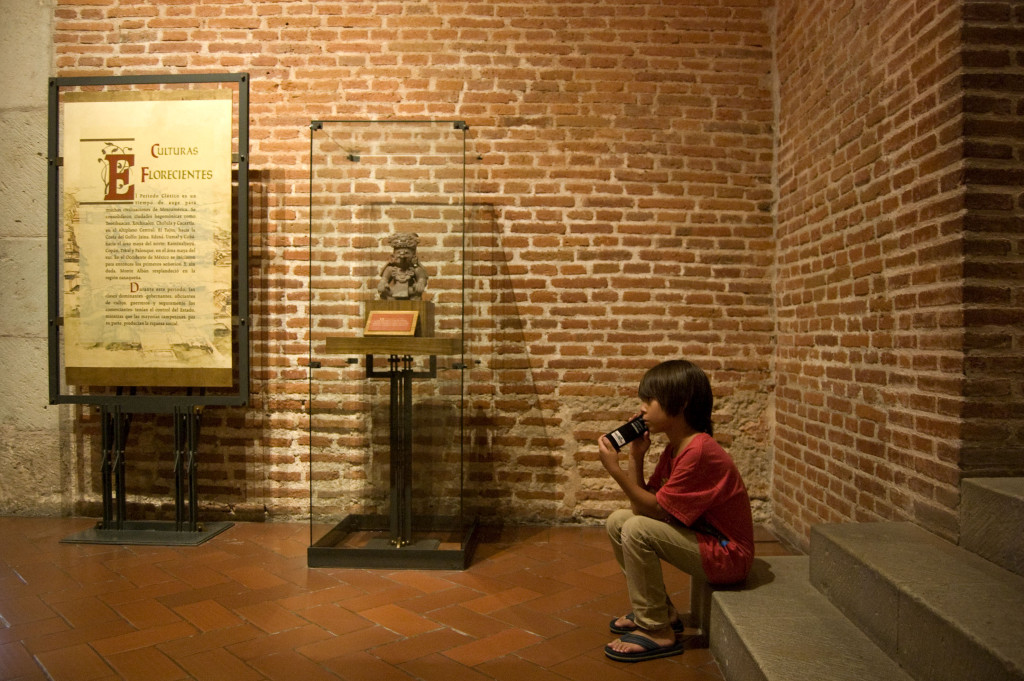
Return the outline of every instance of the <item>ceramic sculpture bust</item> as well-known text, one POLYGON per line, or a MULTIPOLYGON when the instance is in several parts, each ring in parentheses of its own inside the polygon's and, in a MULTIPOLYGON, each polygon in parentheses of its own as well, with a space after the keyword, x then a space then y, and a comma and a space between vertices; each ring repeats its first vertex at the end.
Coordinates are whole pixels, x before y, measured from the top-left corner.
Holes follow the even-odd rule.
POLYGON ((387 240, 394 251, 387 265, 382 269, 380 281, 377 288, 381 300, 420 300, 427 284, 428 276, 426 271, 420 264, 416 255, 419 239, 416 233, 399 233, 392 236, 387 240))

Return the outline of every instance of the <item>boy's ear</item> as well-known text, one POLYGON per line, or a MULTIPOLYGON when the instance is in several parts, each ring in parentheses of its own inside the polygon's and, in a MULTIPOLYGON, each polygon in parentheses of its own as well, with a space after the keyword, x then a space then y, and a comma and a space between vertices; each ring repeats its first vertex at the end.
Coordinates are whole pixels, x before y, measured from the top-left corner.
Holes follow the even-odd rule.
POLYGON ((688 400, 683 403, 677 415, 684 423, 692 428, 692 424, 690 424, 686 417, 686 413, 689 402, 688 400))

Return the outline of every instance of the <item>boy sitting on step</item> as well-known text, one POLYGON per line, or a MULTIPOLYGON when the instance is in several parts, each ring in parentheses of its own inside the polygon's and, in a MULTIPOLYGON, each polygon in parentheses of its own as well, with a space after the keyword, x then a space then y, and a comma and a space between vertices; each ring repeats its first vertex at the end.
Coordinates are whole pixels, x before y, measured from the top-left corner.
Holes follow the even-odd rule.
POLYGON ((712 437, 713 396, 708 378, 700 368, 686 360, 669 360, 649 369, 642 378, 638 391, 647 433, 628 444, 627 468, 620 467, 619 453, 606 435, 598 439, 601 462, 628 498, 631 508, 612 512, 606 523, 615 556, 626 577, 632 612, 611 622, 610 629, 620 637, 605 646, 605 654, 613 660, 631 662, 682 654, 682 623, 668 596, 661 568, 661 559, 689 574, 703 575, 709 584, 731 584, 745 580, 754 558, 753 526, 748 493, 733 460, 712 437), (664 433, 669 439, 649 479, 644 479, 644 458, 651 445, 651 433, 664 433))

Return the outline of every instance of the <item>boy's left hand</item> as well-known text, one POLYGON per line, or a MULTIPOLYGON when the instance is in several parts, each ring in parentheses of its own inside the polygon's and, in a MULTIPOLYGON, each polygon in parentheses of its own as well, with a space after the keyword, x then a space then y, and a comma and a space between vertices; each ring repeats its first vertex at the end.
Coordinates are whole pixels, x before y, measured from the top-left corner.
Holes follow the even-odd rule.
POLYGON ((650 432, 646 430, 642 435, 630 443, 629 455, 633 459, 634 463, 642 468, 643 462, 648 451, 651 445, 650 432))

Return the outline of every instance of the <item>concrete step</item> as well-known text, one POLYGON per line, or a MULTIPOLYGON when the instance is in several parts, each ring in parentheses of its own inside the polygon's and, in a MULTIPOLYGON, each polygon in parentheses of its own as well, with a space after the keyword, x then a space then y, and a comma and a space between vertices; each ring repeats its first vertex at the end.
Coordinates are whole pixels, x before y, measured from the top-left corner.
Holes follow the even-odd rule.
POLYGON ((805 556, 757 558, 751 575, 744 589, 735 591, 716 591, 712 598, 711 631, 711 649, 727 681, 913 681, 906 673, 809 583, 809 558, 805 556))
POLYGON ((964 480, 961 487, 961 546, 1019 575, 1024 576, 1024 544, 1021 540, 1021 531, 1024 526, 1024 478, 977 478, 964 480))
POLYGON ((1024 578, 909 523, 869 523, 814 526, 811 535, 810 582, 915 679, 934 681, 1024 681, 1024 578))

